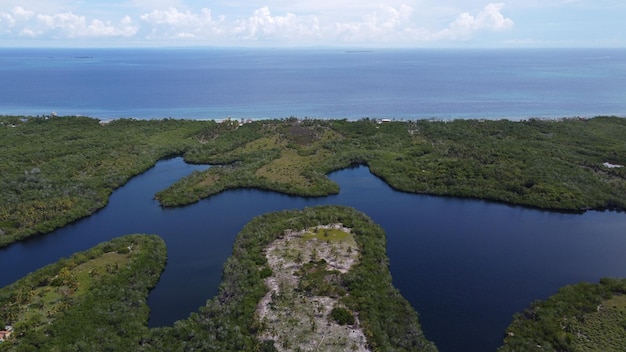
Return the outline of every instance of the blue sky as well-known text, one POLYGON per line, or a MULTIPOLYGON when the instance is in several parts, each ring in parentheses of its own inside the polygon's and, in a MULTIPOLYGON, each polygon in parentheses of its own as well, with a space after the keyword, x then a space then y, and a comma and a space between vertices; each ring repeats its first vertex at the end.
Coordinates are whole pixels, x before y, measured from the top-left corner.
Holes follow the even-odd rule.
POLYGON ((504 2, 492 2, 477 0, 319 0, 313 1, 283 0, 249 1, 225 0, 204 1, 196 0, 103 0, 99 1, 77 0, 2 0, 0 7, 0 47, 70 46, 75 47, 212 46, 294 47, 320 46, 365 47, 626 47, 626 0, 512 0, 504 2))

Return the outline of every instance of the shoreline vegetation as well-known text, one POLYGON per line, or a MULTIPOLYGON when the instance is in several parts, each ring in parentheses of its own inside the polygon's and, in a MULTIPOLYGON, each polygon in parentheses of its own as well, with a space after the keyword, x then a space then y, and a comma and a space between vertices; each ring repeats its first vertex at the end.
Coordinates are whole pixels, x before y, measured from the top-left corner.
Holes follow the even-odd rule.
POLYGON ((325 176, 330 172, 359 164, 367 165, 371 172, 398 191, 446 196, 474 198, 557 211, 581 212, 592 209, 626 209, 626 167, 626 148, 623 138, 626 134, 626 119, 618 117, 596 117, 591 119, 521 120, 387 121, 364 119, 358 121, 299 119, 245 121, 144 120, 122 119, 105 122, 86 117, 34 117, 0 116, 0 146, 3 151, 0 175, 0 247, 35 234, 44 234, 95 212, 106 205, 111 192, 164 158, 182 155, 187 162, 214 165, 204 172, 195 172, 156 194, 163 207, 183 206, 226 190, 237 188, 256 188, 303 196, 324 196, 339 192, 339 187, 325 176))
POLYGON ((86 251, 80 252, 44 267, 11 284, 0 289, 0 323, 1 327, 10 326, 11 336, 0 344, 0 351, 110 351, 132 350, 137 340, 144 332, 149 313, 147 298, 149 290, 157 284, 166 262, 166 250, 164 240, 154 235, 126 235, 98 245, 86 251))
POLYGON ((109 350, 156 351, 284 351, 300 347, 302 351, 358 349, 364 351, 436 351, 436 347, 423 336, 416 312, 392 285, 386 253, 386 240, 384 231, 365 215, 351 208, 335 206, 319 206, 311 208, 271 213, 256 217, 242 229, 235 241, 232 254, 224 265, 224 276, 217 295, 186 319, 178 321, 171 327, 148 328, 147 291, 155 285, 166 261, 164 241, 153 235, 131 235, 115 239, 43 268, 0 290, 0 321, 12 326, 12 335, 0 345, 0 351, 109 350), (300 302, 294 296, 313 302, 333 298, 330 308, 317 311, 300 310, 301 315, 310 316, 311 320, 296 321, 280 315, 260 316, 259 307, 267 304, 266 311, 277 311, 300 302), (280 292, 269 289, 268 280, 288 273, 274 265, 282 259, 287 263, 299 261, 301 265, 294 275, 299 276, 299 284, 292 286, 282 283, 280 292), (295 247, 283 246, 289 240, 308 242, 308 251, 301 252, 295 247), (353 341, 337 331, 361 330, 353 341), (293 336, 293 328, 309 334, 293 336), (311 335, 319 336, 314 345, 309 344, 311 335), (336 270, 326 265, 339 265, 343 270, 336 270))
MULTIPOLYGON (((0 247, 33 235, 46 233, 91 214, 105 206, 111 192, 164 158, 182 155, 187 162, 214 165, 204 172, 195 172, 155 195, 163 206, 184 206, 228 189, 253 187, 302 196, 323 196, 340 191, 325 175, 335 170, 362 164, 396 190, 445 196, 470 197, 550 210, 579 212, 591 209, 626 210, 626 119, 618 117, 583 119, 509 121, 505 120, 406 121, 281 119, 241 123, 237 121, 147 120, 119 119, 105 123, 86 117, 38 117, 0 116, 0 146, 3 151, 0 167, 0 247)), ((297 341, 280 338, 280 314, 264 317, 257 312, 264 309, 281 311, 281 296, 300 297, 331 296, 332 310, 302 310, 302 315, 313 315, 310 331, 316 333, 319 315, 330 324, 358 324, 370 350, 402 350, 435 351, 435 346, 423 337, 416 313, 392 285, 386 256, 384 232, 365 215, 346 207, 323 206, 301 210, 265 214, 254 219, 238 234, 231 256, 224 265, 224 276, 217 295, 197 312, 169 327, 147 329, 147 291, 155 285, 167 259, 163 241, 156 236, 132 235, 115 239, 41 269, 0 290, 0 323, 11 325, 9 342, 0 343, 0 350, 12 350, 18 340, 17 350, 54 350, 58 346, 97 350, 94 346, 137 351, 168 350, 278 350, 297 341), (283 257, 299 257, 288 245, 276 241, 298 232, 309 241, 333 242, 320 227, 340 225, 354 236, 343 238, 328 248, 301 252, 297 270, 288 275, 281 273, 267 250, 273 244, 283 249, 283 257), (320 252, 340 252, 353 245, 358 259, 346 273, 337 270, 320 252), (281 284, 288 291, 272 290, 268 281, 282 277, 292 281, 281 284)), ((538 344, 559 351, 577 347, 623 350, 626 309, 624 282, 619 279, 603 279, 596 285, 584 283, 563 288, 558 294, 518 314, 504 336, 503 350, 534 350, 538 344)), ((351 343, 340 335, 332 343, 351 343)), ((358 351, 364 344, 353 343, 358 351)))
POLYGON ((545 300, 533 302, 530 307, 521 312, 514 315, 513 319, 504 336, 504 345, 498 349, 499 352, 520 351, 616 351, 626 351, 626 279, 602 278, 598 284, 582 283, 563 287, 555 294, 545 300))

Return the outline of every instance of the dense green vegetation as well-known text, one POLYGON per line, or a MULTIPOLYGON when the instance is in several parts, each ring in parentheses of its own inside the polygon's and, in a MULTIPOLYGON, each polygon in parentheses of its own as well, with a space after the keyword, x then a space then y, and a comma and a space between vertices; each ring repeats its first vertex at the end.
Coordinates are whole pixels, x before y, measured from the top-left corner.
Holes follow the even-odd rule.
MULTIPOLYGON (((261 327, 255 313, 258 302, 268 290, 263 280, 267 267, 264 248, 287 230, 300 230, 321 224, 341 223, 351 228, 361 254, 360 262, 355 265, 341 284, 350 294, 342 301, 350 310, 358 312, 370 346, 376 351, 436 351, 435 347, 423 337, 416 312, 392 285, 385 248, 385 235, 382 229, 361 213, 346 207, 324 206, 297 211, 286 211, 268 214, 253 219, 239 234, 234 245, 233 254, 224 265, 224 276, 217 296, 185 320, 176 322, 173 327, 147 329, 146 290, 156 283, 165 262, 164 243, 155 236, 128 236, 111 241, 42 269, 13 284, 0 290, 1 317, 6 324, 14 324, 16 333, 8 342, 0 344, 0 350, 81 351, 192 351, 238 351, 271 350, 271 344, 257 339, 256 335, 261 327)), ((337 319, 350 323, 339 310, 337 319)))
POLYGON ((198 142, 190 137, 203 127, 216 124, 191 121, 160 120, 156 121, 117 120, 101 125, 98 120, 82 117, 25 118, 0 117, 0 215, 0 246, 36 233, 45 233, 92 213, 105 205, 112 190, 126 183, 129 178, 146 170, 155 164, 157 160, 172 155, 180 154, 198 142))
POLYGON ((580 211, 592 208, 626 208, 626 167, 608 167, 602 164, 626 165, 626 118, 600 117, 589 119, 506 121, 458 120, 447 122, 425 120, 382 123, 367 119, 352 122, 344 120, 264 120, 242 125, 233 121, 148 120, 142 121, 122 119, 101 125, 98 120, 82 117, 23 118, 0 116, 0 215, 0 247, 35 233, 45 233, 92 213, 105 205, 112 190, 153 165, 159 158, 182 154, 188 162, 215 164, 208 171, 195 173, 156 195, 164 206, 185 205, 227 189, 253 187, 306 196, 322 196, 339 192, 338 186, 325 177, 329 172, 357 164, 367 164, 372 172, 399 191, 480 198, 549 209, 580 211))
POLYGON ((351 122, 343 120, 326 121, 312 120, 260 121, 220 135, 215 140, 187 153, 186 158, 195 162, 225 164, 183 179, 157 196, 165 206, 186 204, 229 188, 256 187, 300 195, 317 196, 337 192, 337 188, 324 175, 332 171, 355 164, 367 164, 372 172, 383 179, 396 189, 411 192, 480 198, 550 209, 577 211, 593 208, 626 208, 626 168, 609 168, 602 164, 626 165, 626 119, 613 117, 600 117, 588 120, 573 119, 557 121, 532 120, 516 122, 506 121, 457 120, 450 122, 419 121, 383 123, 367 120, 351 122))
POLYGON ((355 319, 352 313, 346 309, 341 307, 337 307, 332 309, 331 313, 331 317, 340 325, 344 325, 348 324, 349 325, 354 324, 355 319))
MULTIPOLYGON (((192 150, 184 155, 189 162, 217 164, 222 166, 212 168, 206 172, 198 172, 178 182, 168 189, 156 195, 164 206, 175 206, 188 204, 228 189, 247 187, 252 187, 305 196, 323 196, 338 192, 339 188, 324 175, 330 171, 348 166, 350 162, 335 163, 334 152, 322 148, 322 144, 342 137, 327 128, 328 121, 307 121, 300 123, 295 118, 283 121, 266 120, 244 125, 236 129, 224 130, 218 135, 211 135, 212 141, 192 150)), ((203 140, 209 140, 205 131, 199 136, 203 140)))
POLYGON ((608 352, 626 351, 626 279, 607 279, 601 279, 599 284, 582 283, 562 288, 558 293, 545 300, 533 303, 531 307, 515 315, 505 337, 504 344, 499 350, 500 352, 513 351, 557 351, 561 352, 578 351, 601 351, 608 352))
POLYGON ((15 328, 11 338, 0 344, 0 351, 129 351, 139 344, 141 336, 146 333, 149 310, 146 301, 148 290, 156 284, 165 265, 166 255, 164 242, 156 236, 138 235, 129 235, 99 245, 89 250, 45 267, 0 290, 0 326, 11 325, 15 328))

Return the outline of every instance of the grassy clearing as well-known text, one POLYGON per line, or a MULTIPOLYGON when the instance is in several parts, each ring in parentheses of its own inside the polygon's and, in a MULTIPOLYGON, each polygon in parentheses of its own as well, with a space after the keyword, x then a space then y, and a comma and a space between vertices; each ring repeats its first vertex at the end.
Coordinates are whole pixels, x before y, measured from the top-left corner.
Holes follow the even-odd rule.
POLYGON ((344 231, 340 229, 330 228, 322 228, 318 227, 306 232, 302 235, 302 239, 305 240, 318 239, 316 240, 331 242, 338 242, 341 244, 349 246, 355 246, 356 244, 354 237, 351 233, 344 231))
MULTIPOLYGON (((130 254, 121 254, 117 252, 109 252, 97 258, 88 261, 79 265, 70 271, 78 279, 78 288, 77 294, 90 288, 94 283, 94 279, 104 274, 115 272, 119 270, 119 268, 126 266, 130 260, 130 254)), ((134 250, 141 250, 138 248, 134 248, 134 250)))
POLYGON ((265 178, 274 182, 291 183, 300 187, 306 187, 310 185, 310 180, 309 180, 301 174, 302 169, 298 167, 304 161, 302 157, 298 156, 296 151, 291 150, 282 150, 280 158, 273 160, 256 171, 256 176, 265 178))
MULTIPOLYGON (((269 181, 278 183, 289 184, 297 188, 306 188, 312 186, 315 181, 304 175, 303 171, 315 169, 315 166, 323 163, 325 159, 332 157, 332 153, 328 150, 323 148, 324 143, 338 136, 331 131, 325 131, 322 135, 319 140, 305 134, 303 135, 309 138, 303 138, 300 133, 296 139, 291 134, 283 135, 277 135, 272 138, 262 138, 252 143, 249 143, 243 151, 250 151, 249 147, 260 146, 264 148, 281 148, 280 157, 270 160, 259 168, 256 172, 256 176, 268 179, 269 181)), ((299 132, 305 129, 298 128, 299 132)))
POLYGON ((614 295, 612 298, 603 302, 602 305, 609 308, 615 309, 618 311, 625 312, 626 314, 626 295, 614 295))
POLYGON ((202 179, 198 181, 197 186, 198 187, 209 187, 213 186, 219 182, 220 178, 220 176, 214 173, 209 172, 205 172, 203 173, 202 174, 202 179))
POLYGON ((49 277, 45 285, 28 289, 24 288, 17 292, 16 298, 17 310, 12 313, 13 318, 10 322, 17 327, 26 326, 33 330, 39 330, 54 321, 57 314, 71 307, 75 299, 87 293, 91 287, 97 286, 100 279, 118 272, 120 268, 125 266, 130 260, 129 254, 122 254, 111 252, 87 261, 75 267, 67 266, 62 269, 53 277, 49 277))
POLYGON ((250 142, 246 144, 242 147, 235 150, 238 154, 240 152, 244 153, 255 152, 259 150, 266 149, 272 149, 278 147, 283 147, 287 144, 278 138, 278 136, 270 136, 266 137, 263 137, 250 142))
POLYGON ((309 178, 304 176, 302 172, 310 169, 313 165, 317 164, 327 156, 331 154, 322 152, 309 156, 301 156, 296 150, 286 149, 281 151, 280 157, 271 161, 259 168, 256 172, 256 176, 265 178, 273 182, 289 184, 299 188, 303 188, 310 187, 314 181, 309 178))
POLYGON ((587 314, 580 320, 576 320, 570 329, 575 332, 576 337, 575 342, 577 346, 576 351, 626 351, 626 296, 622 295, 615 295, 610 299, 602 302, 598 307, 596 312, 587 314))

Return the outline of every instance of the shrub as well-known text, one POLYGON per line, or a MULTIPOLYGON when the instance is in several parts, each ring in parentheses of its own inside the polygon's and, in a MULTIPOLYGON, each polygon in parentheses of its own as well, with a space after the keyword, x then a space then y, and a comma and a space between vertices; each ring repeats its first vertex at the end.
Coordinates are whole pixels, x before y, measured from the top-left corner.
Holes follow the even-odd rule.
POLYGON ((356 322, 355 321, 354 317, 351 312, 344 308, 340 307, 336 307, 332 309, 331 314, 331 318, 340 325, 352 325, 356 322))

